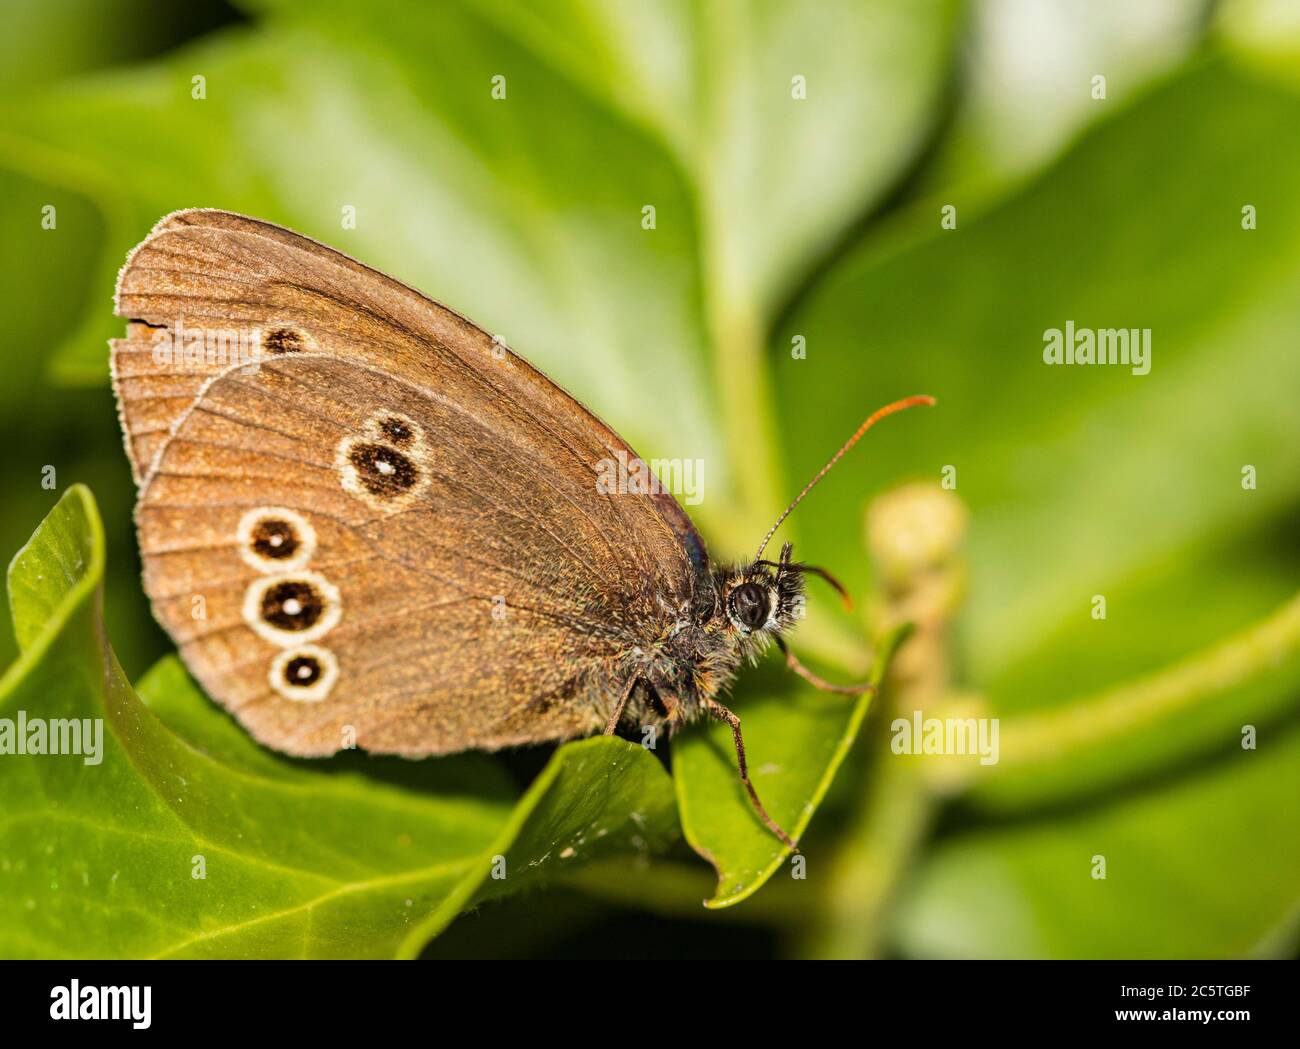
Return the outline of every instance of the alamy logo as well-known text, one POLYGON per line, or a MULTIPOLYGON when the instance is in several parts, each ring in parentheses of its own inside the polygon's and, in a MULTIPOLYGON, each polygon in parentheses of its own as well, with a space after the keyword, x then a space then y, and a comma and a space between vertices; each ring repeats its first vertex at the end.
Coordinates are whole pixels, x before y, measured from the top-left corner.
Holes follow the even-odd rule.
POLYGON ((626 452, 619 450, 615 459, 603 459, 598 462, 596 487, 598 494, 623 494, 644 495, 670 493, 681 496, 686 505, 698 505, 703 500, 704 470, 703 460, 654 459, 648 463, 637 457, 629 457, 626 452))
POLYGON ((0 756, 13 755, 82 755, 86 765, 99 765, 103 756, 103 720, 99 718, 63 719, 28 718, 25 710, 18 710, 16 719, 0 718, 0 756))
POLYGON ((914 710, 912 718, 898 718, 891 722, 891 750, 898 755, 979 755, 980 765, 997 764, 999 759, 999 733, 1000 723, 998 718, 949 718, 925 717, 920 710, 914 710))
POLYGON ((1051 328, 1044 331, 1043 361, 1048 365, 1084 365, 1103 364, 1129 366, 1133 375, 1148 375, 1151 368, 1151 329, 1101 329, 1077 328, 1071 319, 1063 329, 1051 328))
POLYGON ((51 991, 50 1017, 55 1020, 131 1020, 134 1029, 148 1029, 151 1022, 151 987, 118 987, 83 986, 74 978, 68 986, 54 986, 51 991))

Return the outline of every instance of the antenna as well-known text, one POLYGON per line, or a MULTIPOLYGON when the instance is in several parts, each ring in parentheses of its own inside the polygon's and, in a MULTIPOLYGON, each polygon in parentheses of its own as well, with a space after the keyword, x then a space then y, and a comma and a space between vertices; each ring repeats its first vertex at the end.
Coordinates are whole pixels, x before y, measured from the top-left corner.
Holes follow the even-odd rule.
POLYGON ((868 417, 855 432, 810 481, 779 517, 764 537, 755 556, 755 561, 760 560, 768 543, 779 527, 793 510, 852 447, 875 423, 887 416, 911 407, 921 405, 932 406, 936 404, 935 398, 927 395, 915 395, 891 403, 877 410, 868 417))

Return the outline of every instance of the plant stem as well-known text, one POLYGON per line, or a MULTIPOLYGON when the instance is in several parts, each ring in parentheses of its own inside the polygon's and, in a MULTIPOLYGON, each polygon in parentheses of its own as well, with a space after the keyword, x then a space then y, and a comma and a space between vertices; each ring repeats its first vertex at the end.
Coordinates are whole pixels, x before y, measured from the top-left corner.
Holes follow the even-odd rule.
POLYGON ((994 766, 982 766, 969 757, 926 763, 926 774, 932 785, 947 792, 1000 782, 1004 776, 1031 776, 1035 769, 1058 767, 1066 759, 1097 752, 1143 733, 1152 732, 1202 706, 1207 706, 1256 676, 1276 670, 1300 654, 1300 598, 1299 594, 1268 617, 1242 631, 1162 671, 1044 712, 1007 717, 1001 725, 1000 761, 994 766))
POLYGON ((876 599, 875 630, 887 629, 903 620, 915 623, 915 630, 891 665, 887 688, 874 709, 865 744, 869 764, 862 798, 843 835, 831 864, 827 886, 800 949, 805 956, 820 958, 877 957, 886 941, 888 904, 927 837, 939 801, 917 762, 896 757, 889 748, 893 718, 943 702, 950 689, 950 625, 960 605, 966 568, 959 552, 965 529, 965 510, 955 497, 931 485, 908 485, 878 497, 867 516, 872 558, 880 589, 876 599))

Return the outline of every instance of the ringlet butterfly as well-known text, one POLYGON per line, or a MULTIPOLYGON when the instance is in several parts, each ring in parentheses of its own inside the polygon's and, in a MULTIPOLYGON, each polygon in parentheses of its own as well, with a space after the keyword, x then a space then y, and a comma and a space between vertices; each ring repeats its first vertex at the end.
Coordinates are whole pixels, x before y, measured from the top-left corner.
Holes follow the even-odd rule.
POLYGON ((116 287, 116 314, 129 320, 126 339, 112 340, 112 373, 127 450, 139 488, 136 518, 146 588, 156 615, 203 686, 264 745, 299 756, 329 755, 350 746, 414 757, 611 733, 623 722, 673 730, 705 713, 731 726, 742 781, 761 821, 791 849, 796 845, 766 813, 749 779, 739 720, 718 698, 743 663, 775 641, 792 669, 820 688, 857 693, 869 686, 831 686, 801 665, 781 639, 798 614, 806 573, 843 590, 825 570, 792 561, 788 542, 775 562, 762 558, 769 540, 793 508, 878 418, 932 398, 910 397, 875 412, 781 515, 748 564, 714 566, 685 511, 660 485, 634 498, 598 489, 600 463, 636 453, 580 403, 468 320, 410 288, 332 249, 273 224, 217 210, 193 209, 167 215, 128 256, 116 287))

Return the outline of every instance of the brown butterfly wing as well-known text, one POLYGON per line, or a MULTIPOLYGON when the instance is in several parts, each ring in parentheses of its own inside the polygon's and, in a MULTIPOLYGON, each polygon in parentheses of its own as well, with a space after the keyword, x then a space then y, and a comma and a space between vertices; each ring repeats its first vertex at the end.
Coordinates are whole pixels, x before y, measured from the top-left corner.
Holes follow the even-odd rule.
POLYGON ((131 256, 119 279, 118 313, 132 320, 127 339, 114 342, 113 369, 127 445, 142 488, 137 513, 147 592, 195 676, 262 741, 297 754, 329 753, 353 741, 365 749, 418 755, 573 736, 598 729, 613 698, 619 659, 656 629, 669 611, 689 600, 704 554, 698 537, 672 496, 603 494, 596 484, 601 461, 634 456, 622 441, 563 391, 462 317, 357 262, 278 227, 221 212, 195 211, 169 216, 131 256), (261 351, 250 365, 237 351, 240 339, 261 351))

